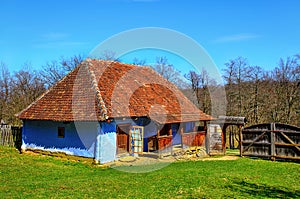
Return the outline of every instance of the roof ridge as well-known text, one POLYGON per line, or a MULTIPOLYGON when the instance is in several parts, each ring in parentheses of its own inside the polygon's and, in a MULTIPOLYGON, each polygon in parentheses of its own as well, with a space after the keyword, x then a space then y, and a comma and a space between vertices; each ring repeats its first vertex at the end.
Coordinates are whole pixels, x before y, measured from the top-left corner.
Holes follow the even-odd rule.
POLYGON ((87 72, 90 76, 92 81, 92 87, 95 91, 97 102, 98 107, 100 108, 101 118, 103 120, 104 120, 108 119, 107 110, 105 103, 101 95, 100 89, 99 89, 97 80, 96 76, 94 72, 94 71, 89 67, 93 65, 90 61, 92 60, 90 59, 86 59, 83 63, 87 70, 87 72))

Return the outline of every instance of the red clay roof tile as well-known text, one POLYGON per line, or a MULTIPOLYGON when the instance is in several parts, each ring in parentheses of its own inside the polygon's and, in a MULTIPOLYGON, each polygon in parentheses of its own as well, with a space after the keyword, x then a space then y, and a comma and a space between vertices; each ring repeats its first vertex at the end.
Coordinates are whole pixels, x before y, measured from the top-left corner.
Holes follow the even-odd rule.
POLYGON ((160 123, 168 123, 192 121, 205 120, 210 120, 213 118, 195 107, 182 93, 176 86, 166 80, 152 69, 148 67, 137 66, 116 62, 87 59, 49 90, 28 107, 18 114, 19 119, 42 120, 67 121, 102 121, 108 118, 129 117, 148 117, 160 123))

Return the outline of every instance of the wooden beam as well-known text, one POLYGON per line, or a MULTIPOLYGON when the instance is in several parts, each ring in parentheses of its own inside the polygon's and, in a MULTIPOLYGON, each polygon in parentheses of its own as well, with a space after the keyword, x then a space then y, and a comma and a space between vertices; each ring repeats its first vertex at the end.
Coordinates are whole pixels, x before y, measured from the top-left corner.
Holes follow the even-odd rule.
POLYGON ((296 160, 300 160, 300 157, 284 156, 278 156, 277 154, 276 158, 285 159, 296 160))
POLYGON ((294 146, 300 147, 300 144, 291 144, 283 143, 275 142, 275 145, 278 146, 283 146, 292 147, 296 147, 294 146))
POLYGON ((286 139, 293 145, 295 145, 293 147, 297 149, 300 154, 300 147, 297 146, 296 143, 295 143, 287 136, 282 132, 279 133, 286 139))
POLYGON ((242 153, 243 148, 242 143, 242 127, 244 126, 240 125, 239 126, 239 142, 240 146, 239 144, 240 154, 241 158, 243 156, 242 153))
POLYGON ((275 158, 274 156, 276 155, 275 142, 275 132, 274 132, 276 129, 275 123, 271 123, 271 128, 272 132, 270 132, 270 137, 271 145, 270 149, 271 147, 271 155, 270 153, 271 157, 271 161, 272 159, 274 162, 275 158))
POLYGON ((226 151, 226 139, 227 141, 226 134, 226 130, 228 126, 227 124, 224 124, 222 130, 222 142, 223 152, 225 155, 226 151))

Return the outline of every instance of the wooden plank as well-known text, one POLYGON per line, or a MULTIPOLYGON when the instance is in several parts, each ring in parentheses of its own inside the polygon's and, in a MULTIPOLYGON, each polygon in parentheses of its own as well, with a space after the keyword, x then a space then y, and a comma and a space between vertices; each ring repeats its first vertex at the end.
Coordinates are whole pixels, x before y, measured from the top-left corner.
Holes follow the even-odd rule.
POLYGON ((260 132, 262 131, 267 132, 273 132, 277 133, 282 132, 289 133, 300 134, 300 132, 291 130, 274 130, 258 129, 243 129, 243 133, 247 133, 260 132))
POLYGON ((257 138, 253 140, 253 142, 248 145, 243 151, 243 153, 249 149, 252 145, 263 137, 267 132, 263 131, 265 132, 261 132, 263 133, 257 137, 257 138))
POLYGON ((253 141, 244 141, 241 143, 245 144, 249 144, 253 143, 254 146, 255 145, 271 145, 271 143, 269 142, 255 142, 254 144, 253 141))
POLYGON ((296 160, 300 160, 300 157, 284 156, 276 155, 278 156, 274 156, 277 158, 284 159, 296 160))
POLYGON ((276 130, 275 123, 271 123, 271 128, 272 132, 270 134, 271 148, 271 152, 270 156, 271 154, 271 159, 274 160, 274 156, 276 155, 275 142, 275 135, 274 131, 276 130))
POLYGON ((206 131, 205 141, 206 153, 209 154, 210 154, 210 130, 209 132, 208 127, 206 131))
POLYGON ((300 151, 300 147, 296 146, 296 145, 293 141, 294 140, 292 140, 282 132, 279 133, 292 144, 295 145, 294 147, 298 150, 299 153, 300 151))
POLYGON ((243 140, 242 131, 242 127, 240 124, 239 129, 239 138, 240 144, 239 142, 240 155, 242 158, 243 154, 242 156, 243 145, 242 144, 243 140))
POLYGON ((256 154, 243 154, 243 156, 257 157, 271 158, 270 157, 272 156, 268 155, 256 154))
POLYGON ((278 133, 283 132, 289 134, 289 133, 293 134, 297 134, 300 135, 300 132, 296 131, 286 130, 275 130, 272 132, 278 133))
POLYGON ((243 129, 243 133, 249 133, 258 132, 258 133, 263 131, 264 132, 272 132, 272 130, 262 129, 243 129))
POLYGON ((297 146, 300 147, 300 144, 291 144, 283 143, 275 142, 275 145, 278 146, 282 146, 293 147, 297 146))

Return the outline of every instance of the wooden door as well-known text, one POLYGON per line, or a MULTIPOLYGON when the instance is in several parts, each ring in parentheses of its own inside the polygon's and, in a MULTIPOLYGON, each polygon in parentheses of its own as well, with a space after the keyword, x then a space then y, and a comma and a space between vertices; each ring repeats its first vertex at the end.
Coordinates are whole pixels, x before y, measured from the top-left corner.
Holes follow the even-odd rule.
POLYGON ((143 149, 144 143, 143 144, 144 132, 144 127, 140 126, 132 126, 130 132, 130 139, 131 139, 130 143, 131 153, 134 154, 141 154, 143 153, 143 149))
POLYGON ((118 125, 117 128, 117 152, 118 154, 122 153, 126 153, 129 152, 129 136, 130 124, 126 124, 122 125, 118 125))

